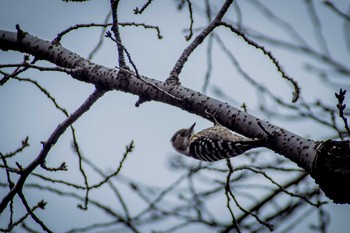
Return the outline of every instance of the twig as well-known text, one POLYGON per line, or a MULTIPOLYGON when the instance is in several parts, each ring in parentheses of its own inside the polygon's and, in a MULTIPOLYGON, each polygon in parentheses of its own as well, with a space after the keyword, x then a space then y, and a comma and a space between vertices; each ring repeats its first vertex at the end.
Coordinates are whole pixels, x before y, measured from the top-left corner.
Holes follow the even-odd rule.
MULTIPOLYGON (((54 231, 52 231, 37 217, 29 206, 23 193, 21 190, 18 194, 21 200, 27 211, 34 221, 40 225, 44 231, 45 231, 50 233, 54 231)), ((44 209, 46 204, 46 202, 42 201, 38 203, 38 206, 42 209, 44 209)))
POLYGON ((143 27, 145 29, 153 29, 157 31, 157 35, 158 39, 162 39, 164 37, 161 34, 160 30, 158 26, 154 26, 143 23, 138 23, 132 22, 130 23, 119 23, 120 26, 124 27, 128 26, 143 27))
POLYGON ((144 6, 143 5, 141 9, 140 10, 137 6, 134 10, 134 14, 142 14, 145 9, 151 4, 153 0, 148 0, 144 6))
MULTIPOLYGON (((271 203, 272 199, 279 195, 282 192, 280 188, 273 190, 269 195, 268 195, 257 202, 254 206, 250 208, 249 212, 258 212, 261 208, 265 206, 266 204, 271 203)), ((293 179, 281 186, 285 189, 293 185, 295 185, 304 180, 308 175, 308 174, 304 172, 304 173, 293 179)), ((242 215, 238 217, 237 221, 240 222, 241 222, 250 215, 247 213, 243 213, 242 215)))
POLYGON ((300 195, 289 191, 283 187, 275 181, 269 176, 264 172, 262 171, 257 170, 251 167, 249 167, 245 166, 240 168, 245 169, 246 169, 256 173, 258 173, 262 175, 272 183, 275 185, 282 191, 290 196, 299 198, 303 200, 313 206, 318 207, 326 203, 327 202, 322 202, 314 203, 309 200, 309 199, 304 196, 302 196, 300 195))
POLYGON ((73 141, 72 145, 73 149, 78 156, 79 171, 83 177, 84 183, 86 189, 84 202, 83 206, 82 204, 78 204, 78 208, 82 209, 83 210, 87 210, 89 198, 89 193, 90 189, 87 176, 84 170, 82 163, 82 156, 80 150, 79 145, 77 141, 75 131, 73 127, 72 130, 73 141))
MULTIPOLYGON (((89 60, 91 60, 97 52, 101 47, 103 43, 105 35, 106 30, 107 30, 105 26, 104 28, 103 26, 102 31, 100 34, 99 39, 96 45, 95 46, 90 52, 87 58, 89 60)), ((110 18, 112 13, 113 12, 109 11, 104 20, 104 24, 107 24, 110 20, 110 18)))
POLYGON ((305 4, 307 8, 308 12, 307 16, 309 16, 313 25, 312 28, 314 29, 315 37, 315 38, 319 45, 321 49, 328 57, 331 57, 330 54, 327 44, 327 43, 321 29, 322 27, 321 22, 318 16, 314 6, 312 0, 304 0, 305 4))
POLYGON ((21 176, 18 179, 16 184, 10 191, 7 195, 4 196, 0 204, 0 213, 2 213, 5 209, 8 204, 14 197, 17 194, 21 191, 24 184, 26 180, 30 174, 36 167, 44 162, 48 154, 52 147, 69 126, 74 122, 82 115, 90 109, 90 107, 106 92, 99 89, 95 89, 95 90, 85 101, 79 108, 68 117, 60 124, 56 128, 50 136, 47 141, 43 143, 43 147, 38 155, 26 168, 22 170, 21 176))
MULTIPOLYGON (((25 62, 22 63, 18 64, 13 64, 1 65, 0 67, 17 67, 16 71, 17 71, 22 67, 28 68, 32 68, 36 69, 40 71, 44 71, 63 72, 69 74, 70 74, 75 70, 73 69, 61 67, 46 67, 35 65, 31 63, 25 62)), ((15 75, 18 75, 18 72, 13 72, 16 73, 15 75)), ((9 75, 12 77, 14 76, 14 74, 9 75)))
MULTIPOLYGON (((30 215, 30 212, 25 213, 21 218, 20 218, 16 221, 15 222, 11 222, 8 227, 7 229, 0 228, 0 232, 12 232, 12 229, 21 223, 23 223, 26 218, 30 215)), ((33 212, 38 208, 39 208, 43 209, 43 206, 46 204, 42 201, 38 203, 37 202, 37 206, 36 204, 35 206, 31 208, 31 212, 33 212)))
MULTIPOLYGON (((246 2, 248 3, 252 3, 251 5, 256 8, 268 18, 269 18, 270 22, 279 26, 281 30, 282 30, 289 34, 293 40, 294 41, 299 41, 299 43, 306 47, 310 46, 308 44, 297 31, 289 22, 284 19, 286 19, 282 14, 282 18, 275 14, 279 12, 277 12, 272 9, 270 9, 258 1, 254 1, 256 2, 246 2)), ((264 3, 266 2, 267 4, 266 0, 264 3)))
POLYGON ((213 37, 211 34, 208 39, 207 52, 207 67, 205 76, 203 84, 202 91, 205 93, 209 84, 209 82, 211 75, 213 67, 213 59, 212 55, 213 45, 213 37))
POLYGON ((53 172, 60 171, 65 171, 69 170, 67 168, 67 164, 64 162, 63 161, 59 167, 49 167, 45 164, 47 163, 43 163, 42 162, 41 167, 44 169, 48 171, 55 171, 53 172))
MULTIPOLYGON (((136 75, 129 70, 120 68, 119 67, 115 67, 115 68, 127 73, 130 75, 132 75, 137 78, 141 80, 144 83, 154 88, 164 94, 176 100, 181 101, 182 99, 173 95, 170 93, 162 89, 154 84, 150 82, 149 82, 141 77, 142 76, 137 77, 137 75, 136 75)), ((138 104, 136 104, 137 108, 139 105, 141 103, 137 102, 138 103, 140 103, 138 104)))
MULTIPOLYGON (((108 14, 104 23, 93 23, 81 24, 77 24, 68 28, 57 34, 56 38, 52 41, 52 43, 57 44, 61 41, 63 36, 74 30, 82 28, 97 27, 101 27, 105 29, 106 28, 113 25, 114 24, 110 23, 105 22, 109 19, 110 15, 111 14, 108 14)), ((124 27, 129 26, 134 26, 138 27, 140 26, 146 29, 153 29, 157 31, 157 35, 160 40, 162 37, 159 27, 145 24, 143 23, 138 23, 132 22, 130 23, 119 23, 117 24, 124 27)), ((105 31, 102 34, 101 38, 103 38, 105 31)), ((99 42, 98 45, 102 43, 100 42, 99 42)))
POLYGON ((110 178, 117 176, 120 171, 121 170, 125 160, 126 160, 127 156, 132 152, 135 146, 134 145, 134 141, 131 141, 129 145, 126 146, 125 151, 122 158, 116 171, 111 174, 107 176, 100 182, 99 183, 89 187, 91 188, 89 189, 96 188, 97 188, 101 186, 107 182, 110 178))
POLYGON ((55 39, 53 39, 52 43, 56 44, 60 43, 61 40, 63 36, 74 30, 81 28, 96 27, 101 27, 105 28, 109 26, 112 26, 112 23, 91 23, 87 24, 77 24, 68 28, 57 34, 57 35, 55 39))
POLYGON ((28 139, 29 141, 29 137, 27 136, 26 138, 21 141, 21 146, 16 149, 15 150, 15 151, 9 153, 3 154, 0 153, 2 157, 7 158, 11 157, 19 153, 25 149, 25 148, 29 146, 28 139))
POLYGON ((174 84, 176 85, 180 84, 179 77, 178 77, 182 70, 186 62, 191 54, 204 40, 216 27, 220 25, 221 20, 225 14, 231 4, 232 4, 233 0, 226 0, 222 7, 213 21, 197 36, 183 52, 180 57, 177 61, 169 76, 166 81, 166 83, 170 84, 174 84))
POLYGON ((324 4, 334 11, 334 12, 348 21, 350 21, 350 15, 346 15, 348 14, 342 12, 330 1, 323 1, 324 4))
MULTIPOLYGON (((4 73, 4 77, 1 79, 0 80, 0 86, 4 85, 9 79, 15 77, 19 74, 27 70, 28 69, 27 67, 23 68, 21 68, 21 64, 27 63, 29 59, 29 55, 24 55, 23 60, 23 62, 19 64, 12 65, 14 67, 18 67, 10 74, 6 74, 3 72, 4 73)), ((10 67, 12 66, 8 64, 9 65, 1 65, 0 67, 10 67)), ((32 64, 34 64, 36 62, 36 58, 35 57, 31 63, 32 64)))
POLYGON ((190 16, 190 23, 189 34, 185 37, 188 42, 192 37, 193 33, 193 22, 194 24, 193 16, 192 5, 190 0, 186 0, 188 4, 188 8, 190 16))
POLYGON ((127 49, 116 39, 112 37, 111 32, 107 31, 106 36, 107 37, 114 41, 114 42, 119 45, 117 46, 119 47, 126 53, 128 60, 132 66, 136 74, 136 77, 140 78, 140 76, 137 68, 131 57, 131 56, 127 49))
POLYGON ((300 93, 300 88, 297 82, 292 78, 288 76, 282 67, 279 63, 279 62, 271 52, 267 50, 263 46, 248 38, 243 32, 229 24, 225 22, 222 22, 219 24, 228 28, 233 32, 241 37, 250 45, 251 45, 260 50, 266 55, 268 56, 268 57, 276 67, 278 71, 279 71, 283 78, 291 82, 294 88, 293 97, 292 102, 296 102, 298 100, 300 93))
POLYGON ((35 80, 34 80, 27 78, 14 77, 14 79, 15 79, 22 82, 28 82, 34 85, 52 102, 57 109, 58 109, 67 117, 69 116, 68 111, 64 108, 59 105, 55 98, 51 95, 49 91, 47 90, 42 86, 35 80))
POLYGON ((8 169, 8 167, 6 159, 3 155, 4 154, 0 153, 1 158, 3 162, 6 172, 7 180, 9 188, 10 189, 12 189, 14 185, 14 184, 11 179, 10 172, 8 169))
POLYGON ((338 101, 337 107, 339 111, 339 117, 343 120, 345 129, 346 129, 349 135, 350 135, 350 130, 347 119, 344 114, 344 111, 346 107, 346 104, 343 103, 345 99, 346 91, 341 89, 340 88, 339 93, 335 93, 335 97, 339 100, 338 101))
MULTIPOLYGON (((135 74, 131 72, 130 71, 129 69, 125 69, 117 67, 114 67, 124 72, 125 72, 129 74, 130 75, 135 75, 136 73, 136 78, 137 78, 148 85, 151 86, 157 90, 170 97, 177 100, 181 100, 181 99, 177 97, 162 89, 154 84, 147 81, 140 76, 137 68, 131 57, 130 53, 128 51, 124 46, 120 44, 120 46, 125 52, 127 54, 128 60, 132 66, 135 72, 135 74)), ((149 100, 143 96, 139 96, 139 100, 136 102, 135 106, 138 107, 143 103, 149 100)), ((110 32, 106 32, 106 37, 108 37, 112 39, 115 43, 120 43, 114 38, 113 38, 110 32)))
POLYGON ((230 161, 230 159, 226 159, 226 163, 228 168, 228 172, 226 180, 225 191, 226 198, 227 200, 226 205, 229 211, 232 218, 232 222, 231 226, 233 226, 237 231, 239 233, 241 232, 235 217, 232 210, 230 206, 230 195, 231 191, 230 184, 231 176, 234 170, 233 169, 232 165, 230 161))

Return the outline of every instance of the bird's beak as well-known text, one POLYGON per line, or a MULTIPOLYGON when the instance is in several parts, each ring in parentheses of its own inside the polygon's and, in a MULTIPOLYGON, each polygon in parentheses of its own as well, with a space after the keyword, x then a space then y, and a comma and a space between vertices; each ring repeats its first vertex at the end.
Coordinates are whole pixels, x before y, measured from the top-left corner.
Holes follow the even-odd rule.
POLYGON ((188 133, 189 132, 192 134, 194 128, 196 124, 196 122, 188 129, 188 133))

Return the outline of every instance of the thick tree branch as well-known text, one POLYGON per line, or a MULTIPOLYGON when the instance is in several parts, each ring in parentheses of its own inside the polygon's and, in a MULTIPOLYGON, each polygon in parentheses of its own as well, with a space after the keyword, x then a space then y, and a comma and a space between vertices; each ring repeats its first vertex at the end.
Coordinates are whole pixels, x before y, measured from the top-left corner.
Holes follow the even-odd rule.
MULTIPOLYGON (((99 65, 93 63, 66 49, 62 46, 53 44, 22 32, 21 37, 14 32, 0 31, 0 49, 5 50, 13 50, 33 55, 38 59, 49 61, 59 66, 72 69, 71 76, 78 80, 93 84, 96 86, 130 93, 151 100, 162 102, 168 104, 209 119, 206 112, 216 113, 217 120, 223 125, 230 129, 250 138, 258 138, 263 140, 266 147, 286 157, 300 166, 307 172, 313 174, 317 171, 318 175, 313 177, 319 178, 323 171, 319 169, 327 157, 317 155, 327 153, 327 151, 332 149, 332 140, 325 148, 323 142, 318 142, 304 138, 272 124, 257 118, 230 105, 209 97, 193 90, 189 89, 179 85, 173 85, 139 75, 139 77, 132 72, 124 69, 112 69, 99 65)), ((343 148, 348 148, 349 142, 337 142, 337 148, 341 148, 334 153, 330 153, 331 157, 335 155, 339 157, 339 154, 348 152, 343 148)), ((349 191, 344 193, 347 198, 338 200, 336 195, 332 195, 334 202, 350 202, 350 195, 346 195, 349 191)), ((336 163, 328 163, 327 168, 332 168, 335 172, 339 168, 346 168, 346 166, 340 166, 336 163)), ((340 185, 334 189, 327 189, 327 192, 343 192, 345 185, 340 185)), ((337 174, 343 176, 342 181, 348 179, 350 172, 345 171, 337 174)), ((343 160, 349 163, 349 159, 343 160)), ((326 172, 333 172, 330 169, 326 172)))

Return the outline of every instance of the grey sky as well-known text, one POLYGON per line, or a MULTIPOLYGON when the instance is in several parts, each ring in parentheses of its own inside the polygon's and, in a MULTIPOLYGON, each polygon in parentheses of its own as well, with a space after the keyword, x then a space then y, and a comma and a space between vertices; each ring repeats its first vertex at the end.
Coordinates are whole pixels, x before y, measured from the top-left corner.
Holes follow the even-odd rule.
MULTIPOLYGON (((171 136, 177 129, 190 126, 193 122, 197 122, 196 130, 208 127, 211 123, 181 110, 161 103, 151 102, 143 104, 137 109, 134 105, 138 98, 129 94, 117 92, 110 92, 97 102, 75 125, 79 142, 85 156, 106 172, 118 166, 125 146, 134 140, 136 148, 128 158, 122 171, 122 175, 156 187, 166 186, 180 175, 169 170, 168 157, 176 155, 169 142, 171 136)), ((142 6, 145 1, 121 1, 120 22, 144 22, 151 25, 158 25, 164 38, 158 41, 156 31, 132 27, 123 28, 121 31, 123 42, 128 49, 141 74, 157 79, 165 80, 176 61, 187 44, 184 37, 189 24, 188 11, 178 12, 173 1, 155 1, 144 14, 135 16, 132 9, 142 6)), ((33 85, 13 81, 0 89, 0 152, 13 151, 24 137, 30 136, 30 147, 21 156, 20 163, 26 164, 35 156, 41 148, 40 142, 46 139, 57 125, 65 118, 33 85)), ((66 3, 62 1, 32 0, 0 0, 0 28, 13 31, 18 23, 24 31, 36 36, 51 41, 58 32, 78 23, 103 22, 108 12, 109 1, 89 1, 85 3, 66 3)), ((253 77, 286 100, 292 99, 292 87, 279 74, 269 60, 259 51, 248 46, 238 37, 219 29, 224 34, 223 38, 231 49, 235 51, 242 67, 253 77)), ((215 56, 213 75, 211 82, 230 95, 240 105, 245 101, 254 115, 265 118, 256 107, 258 96, 248 83, 241 79, 230 63, 218 50, 214 50, 215 56)), ((38 81, 70 112, 74 111, 94 89, 92 85, 79 82, 63 74, 31 71, 25 74, 38 81)), ((286 56, 284 50, 275 50, 274 54, 278 57, 289 75, 297 79, 302 88, 304 98, 316 99, 321 97, 326 103, 333 104, 337 103, 332 94, 338 90, 321 83, 315 83, 312 77, 305 77, 305 71, 297 54, 286 56)), ((59 196, 52 196, 44 192, 44 198, 49 203, 46 210, 40 215, 53 229, 67 230, 58 219, 63 218, 66 225, 84 224, 95 218, 94 213, 77 210, 76 203, 69 205, 61 205, 59 196), (74 214, 81 214, 82 218, 65 217, 68 212, 74 214)), ((66 133, 48 156, 47 163, 51 166, 56 166, 65 161, 71 169, 67 172, 54 173, 53 177, 83 182, 80 174, 77 170, 77 159, 72 155, 70 134, 66 133)), ((294 22, 308 41, 316 44, 312 28, 304 19, 306 12, 300 5, 300 1, 284 1, 271 1, 271 8, 287 19, 294 22), (295 11, 300 11, 300 17, 295 17, 295 11)), ((183 85, 195 90, 201 91, 206 68, 206 46, 203 46, 192 54, 180 77, 183 85)), ((82 29, 69 35, 61 41, 63 46, 81 55, 86 58, 100 36, 100 29, 82 29)), ((298 134, 318 140, 328 137, 330 132, 313 123, 289 121, 274 119, 273 123, 298 134)), ((284 38, 288 35, 273 25, 268 25, 250 4, 241 2, 242 9, 245 9, 243 21, 247 24, 284 38)), ((331 47, 332 56, 339 57, 344 61, 349 60, 344 44, 337 42, 337 38, 329 35, 339 33, 342 24, 330 18, 321 22, 327 26, 324 32, 331 47)), ((350 206, 330 204, 326 207, 332 213, 329 232, 342 232, 350 227, 349 216, 350 206)), ((114 67, 116 63, 115 45, 106 39, 103 46, 92 61, 108 67, 114 67)), ((0 63, 14 63, 20 61, 21 57, 18 53, 0 51, 0 63)), ((312 214, 309 221, 305 221, 292 232, 309 232, 306 226, 318 217, 312 214)), ((96 197, 110 199, 111 203, 115 201, 111 193, 102 191, 90 193, 96 197)), ((129 195, 130 201, 136 204, 130 206, 131 212, 136 212, 141 204, 133 195, 129 195)), ((43 193, 31 192, 29 200, 34 203, 43 198, 43 193)), ((206 24, 206 20, 197 14, 195 20, 196 30, 206 24)), ((226 206, 221 200, 214 200, 213 208, 226 206)), ((224 218, 230 217, 224 207, 221 212, 224 218)), ((210 88, 207 94, 219 98, 210 88)), ((244 159, 236 158, 235 163, 245 163, 244 159)), ((91 177, 90 184, 98 181, 98 177, 91 177)), ((338 4, 346 6, 345 1, 334 1, 338 4)), ((6 177, 1 174, 0 180, 6 177)), ((28 181, 38 181, 32 178, 28 181)))

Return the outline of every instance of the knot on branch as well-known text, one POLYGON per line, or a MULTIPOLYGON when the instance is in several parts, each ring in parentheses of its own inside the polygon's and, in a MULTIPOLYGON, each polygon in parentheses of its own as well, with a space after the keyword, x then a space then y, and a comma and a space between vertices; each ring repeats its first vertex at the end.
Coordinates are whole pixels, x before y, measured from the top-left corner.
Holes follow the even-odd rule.
POLYGON ((169 85, 180 86, 181 84, 181 83, 178 77, 178 74, 172 74, 166 79, 165 83, 169 85))
POLYGON ((350 178, 350 141, 339 141, 327 140, 318 144, 316 149, 317 153, 317 158, 315 162, 313 171, 311 175, 319 185, 327 197, 331 199, 336 203, 350 203, 350 190, 348 186, 350 178))

